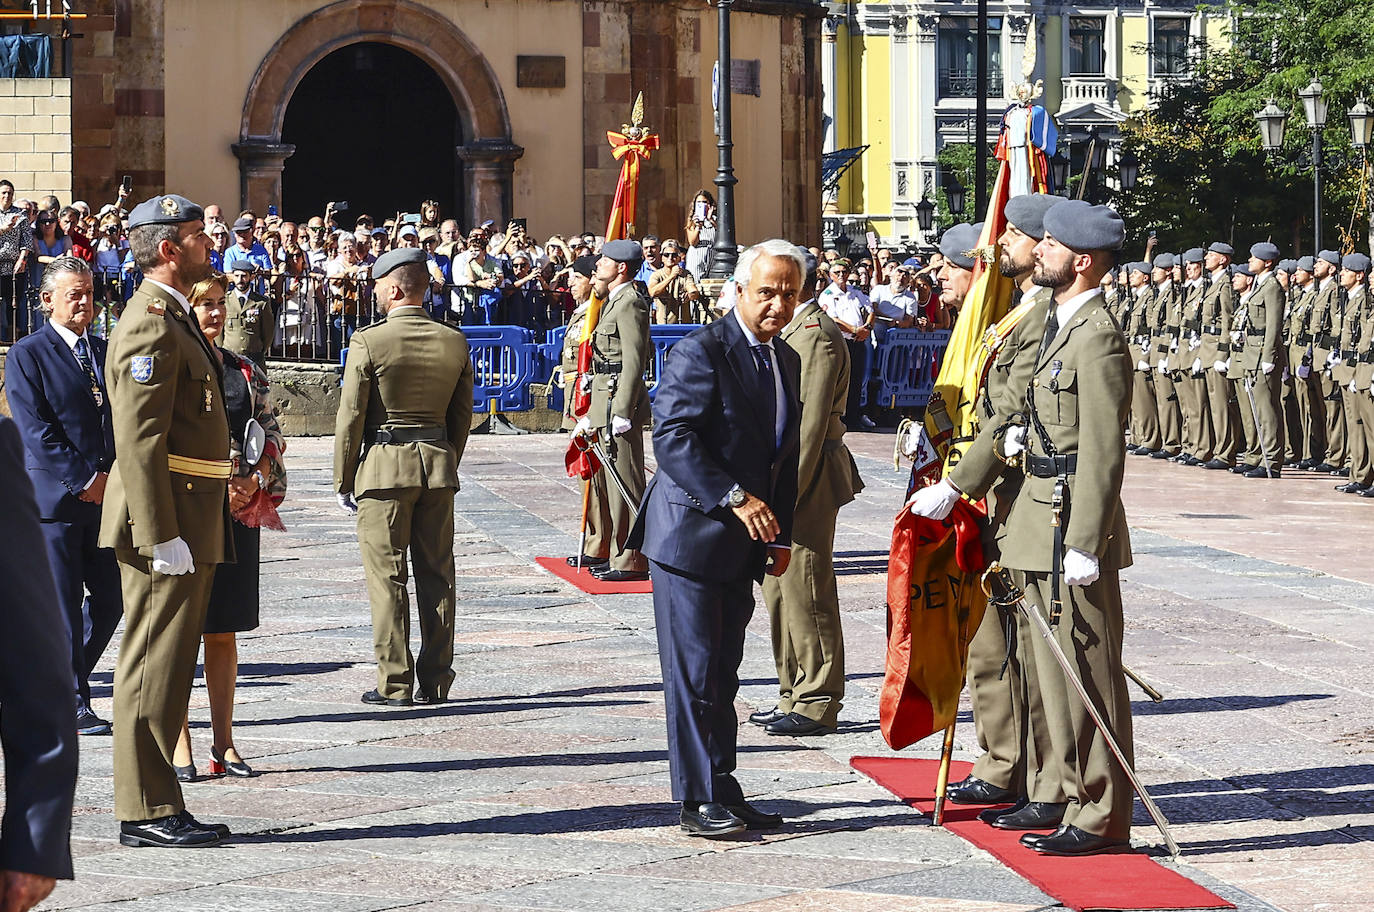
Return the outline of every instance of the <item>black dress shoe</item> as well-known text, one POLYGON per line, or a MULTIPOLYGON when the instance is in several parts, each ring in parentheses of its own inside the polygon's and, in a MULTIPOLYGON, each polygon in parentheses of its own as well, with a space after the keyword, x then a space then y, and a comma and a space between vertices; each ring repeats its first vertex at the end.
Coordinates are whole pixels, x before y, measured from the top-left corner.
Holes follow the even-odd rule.
POLYGON ((823 735, 832 733, 836 730, 835 726, 822 723, 795 712, 790 712, 779 719, 765 725, 765 732, 770 735, 789 736, 800 736, 823 735))
POLYGON ((778 721, 785 717, 786 713, 782 712, 776 705, 774 708, 764 711, 759 711, 751 714, 748 719, 750 723, 762 726, 766 726, 771 723, 778 721))
POLYGON ((726 810, 737 818, 745 823, 747 829, 754 830, 777 828, 783 824, 785 818, 780 814, 773 814, 759 811, 746 803, 742 802, 738 804, 727 804, 723 805, 726 810))
POLYGON ((1350 474, 1350 470, 1348 466, 1333 470, 1330 474, 1333 476, 1349 478, 1350 474))
POLYGON ((1030 802, 1017 811, 999 816, 990 824, 995 827, 1008 830, 1048 830, 1058 827, 1062 820, 1066 806, 1062 803, 1030 802))
POLYGON ((1244 463, 1239 463, 1228 470, 1234 474, 1244 475, 1258 467, 1257 466, 1244 463))
POLYGON ((1127 444, 1125 449, 1127 453, 1135 453, 1139 449, 1138 445, 1134 444, 1127 444))
POLYGON ((1300 471, 1310 471, 1314 469, 1317 464, 1313 459, 1305 459, 1299 462, 1293 467, 1300 471))
MULTIPOLYGON (((581 567, 590 570, 594 568, 604 567, 609 564, 609 558, 599 558, 583 555, 581 559, 581 567)), ((578 567, 578 556, 571 556, 566 558, 567 564, 572 567, 578 567)))
POLYGON ((1367 486, 1358 492, 1359 496, 1369 498, 1374 498, 1374 486, 1367 486))
POLYGON ((1276 468, 1270 469, 1260 466, 1244 473, 1243 477, 1250 478, 1270 478, 1277 479, 1281 477, 1281 471, 1276 468))
POLYGON ((590 572, 598 580, 611 583, 648 581, 651 577, 647 571, 612 570, 608 567, 594 569, 590 572))
POLYGON ((1014 804, 1008 807, 992 807, 979 812, 978 819, 983 822, 991 825, 995 820, 1001 816, 1019 811, 1027 805, 1028 799, 1022 797, 1014 804))
POLYGON ((697 804, 684 803, 681 813, 680 822, 682 830, 692 836, 698 836, 706 838, 717 838, 740 832, 746 829, 746 823, 719 803, 709 802, 697 804))
POLYGON ((1230 470, 1232 465, 1218 458, 1215 458, 1201 465, 1202 467, 1209 470, 1230 470))
POLYGON ((1356 482, 1345 482, 1347 483, 1335 486, 1334 490, 1338 492, 1352 494, 1360 494, 1366 487, 1356 482))
POLYGON ((422 689, 417 689, 413 697, 413 703, 417 705, 435 705, 442 704, 447 702, 447 697, 434 694, 422 689))
POLYGON ((219 831, 199 825, 185 813, 146 821, 132 822, 121 822, 119 840, 122 845, 185 848, 212 846, 224 839, 219 831))
POLYGON ((1150 453, 1150 457, 1154 459, 1169 459, 1179 455, 1176 453, 1172 453, 1164 449, 1160 449, 1150 453))
POLYGON ((112 727, 110 723, 102 719, 87 707, 83 706, 76 712, 76 727, 78 735, 89 736, 112 735, 112 727))
POLYGON ((1138 446, 1132 453, 1132 455, 1146 457, 1150 456, 1154 451, 1144 446, 1138 446))
POLYGON ((1030 846, 1035 852, 1046 855, 1074 857, 1114 851, 1129 850, 1129 840, 1112 839, 1088 833, 1071 825, 1045 837, 1030 846))
POLYGON ((1176 461, 1181 465, 1187 466, 1189 467, 1201 464, 1204 462, 1191 454, 1185 454, 1176 461))
POLYGON ((402 706, 408 707, 413 705, 412 699, 408 697, 400 698, 387 698, 382 696, 377 689, 373 689, 363 694, 361 700, 363 703, 371 705, 402 706))
POLYGON ((1320 473, 1324 473, 1331 474, 1337 471, 1337 466, 1331 464, 1326 462, 1322 462, 1313 467, 1312 471, 1320 473))
POLYGON ((946 789, 946 800, 958 804, 1003 804, 1015 802, 1019 797, 1015 791, 999 787, 978 778, 970 777, 962 782, 946 789))
POLYGON ((1038 833, 1025 833, 1019 838, 1019 842, 1023 845, 1032 849, 1041 841, 1053 835, 1060 835, 1070 828, 1066 825, 1061 825, 1052 834, 1038 833))
POLYGON ((222 837, 226 837, 232 834, 228 825, 217 823, 204 823, 196 819, 188 811, 183 811, 180 816, 192 825, 204 829, 208 829, 217 833, 222 837))

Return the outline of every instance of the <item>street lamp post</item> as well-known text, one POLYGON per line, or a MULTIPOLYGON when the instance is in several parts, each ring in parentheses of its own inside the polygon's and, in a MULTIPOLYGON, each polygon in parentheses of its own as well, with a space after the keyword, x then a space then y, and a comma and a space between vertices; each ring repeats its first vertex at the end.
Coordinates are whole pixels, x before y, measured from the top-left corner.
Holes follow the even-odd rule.
POLYGON ((1121 192, 1128 193, 1134 190, 1138 178, 1139 168, 1139 160, 1133 152, 1127 150, 1117 158, 1118 176, 1121 192))
POLYGON ((947 179, 944 187, 948 206, 952 216, 957 220, 963 216, 965 205, 966 188, 959 182, 957 178, 950 175, 947 179))
POLYGON ((732 165, 731 78, 732 65, 729 12, 734 0, 716 0, 719 14, 718 24, 717 105, 720 126, 718 140, 718 167, 714 182, 717 188, 717 224, 708 274, 710 278, 727 279, 733 276, 738 259, 737 243, 735 234, 734 187, 738 182, 732 165))
POLYGON ((1298 93, 1303 102, 1305 119, 1312 136, 1312 149, 1314 196, 1314 251, 1321 251, 1322 245, 1322 132, 1325 125, 1327 113, 1327 104, 1323 96, 1323 86, 1315 78, 1307 87, 1298 93))
POLYGON ((915 206, 919 229, 925 234, 931 230, 933 223, 933 218, 935 207, 924 193, 921 199, 915 206))

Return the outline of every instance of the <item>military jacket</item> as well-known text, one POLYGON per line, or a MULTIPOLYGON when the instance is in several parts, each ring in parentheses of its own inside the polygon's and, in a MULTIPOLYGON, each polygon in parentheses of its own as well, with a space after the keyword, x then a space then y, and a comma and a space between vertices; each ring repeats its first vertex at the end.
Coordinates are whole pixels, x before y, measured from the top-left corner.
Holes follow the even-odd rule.
POLYGON ((1311 350, 1312 337, 1309 329, 1310 315, 1315 302, 1316 293, 1310 282, 1306 288, 1296 288, 1287 320, 1288 365, 1295 372, 1300 365, 1312 365, 1311 350))
POLYGON ((259 360, 270 350, 274 338, 275 324, 272 306, 268 300, 255 292, 241 297, 237 290, 230 290, 225 300, 226 312, 225 326, 220 341, 221 346, 233 352, 259 360))
POLYGON ((216 478, 216 466, 227 466, 230 454, 229 426, 224 404, 221 362, 192 316, 171 293, 150 281, 144 281, 132 296, 110 340, 106 363, 106 383, 111 406, 116 458, 103 503, 99 543, 102 547, 134 549, 151 558, 153 546, 180 537, 188 546, 196 564, 214 564, 234 560, 227 492, 228 468, 216 478))
POLYGON ((1361 342, 1365 312, 1368 308, 1368 298, 1362 288, 1345 300, 1340 324, 1337 346, 1334 350, 1340 359, 1331 369, 1332 379, 1344 387, 1356 378, 1356 366, 1358 362, 1358 350, 1361 342))
POLYGON ((644 375, 652 355, 650 335, 650 302, 632 281, 614 289, 601 313, 592 337, 594 369, 591 404, 587 415, 593 428, 609 427, 612 416, 628 419, 635 428, 646 428, 650 422, 651 410, 644 375))
POLYGON ((1374 375, 1374 307, 1371 307, 1367 290, 1364 286, 1358 286, 1347 302, 1347 309, 1358 309, 1361 313, 1359 336, 1355 346, 1355 364, 1354 379, 1358 390, 1363 394, 1369 393, 1374 375))
MULTIPOLYGON (((1172 369, 1188 374, 1192 371, 1193 362, 1200 358, 1201 340, 1201 306, 1207 289, 1205 277, 1195 282, 1186 282, 1181 289, 1181 297, 1178 345, 1170 364, 1172 369)), ((1211 368, 1211 364, 1204 362, 1203 369, 1211 368)))
POLYGON ((337 493, 361 495, 402 488, 459 489, 458 468, 472 423, 474 374, 467 340, 460 330, 432 320, 420 306, 393 308, 384 321, 354 332, 348 351, 336 424, 334 482, 337 493), (438 431, 438 439, 378 443, 377 431, 391 429, 438 431))
POLYGON ((1276 371, 1282 373, 1285 353, 1282 344, 1283 304, 1283 290, 1272 272, 1261 277, 1244 302, 1247 314, 1243 337, 1243 349, 1241 353, 1241 367, 1248 371, 1257 371, 1266 363, 1274 365, 1276 371))
POLYGON ((1144 361, 1153 364, 1151 339, 1151 317, 1155 313, 1154 288, 1146 284, 1140 288, 1131 290, 1132 301, 1130 318, 1127 328, 1127 334, 1130 340, 1130 353, 1134 363, 1144 361))
POLYGON ((1344 290, 1333 276, 1325 282, 1325 287, 1318 286, 1308 320, 1308 332, 1312 335, 1313 363, 1319 368, 1324 368, 1332 350, 1339 347, 1339 338, 1341 333, 1343 296, 1344 290))
POLYGON ((1231 285, 1229 274, 1223 271, 1220 277, 1213 277, 1203 296, 1199 317, 1201 345, 1198 354, 1207 370, 1219 361, 1226 361, 1230 356, 1230 337, 1234 300, 1234 291, 1231 285))

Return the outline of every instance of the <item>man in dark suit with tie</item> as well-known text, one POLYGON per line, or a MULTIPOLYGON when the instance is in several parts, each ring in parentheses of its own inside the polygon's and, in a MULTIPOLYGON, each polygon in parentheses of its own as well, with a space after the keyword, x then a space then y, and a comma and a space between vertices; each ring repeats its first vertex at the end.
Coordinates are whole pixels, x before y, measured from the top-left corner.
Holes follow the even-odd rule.
POLYGON ((115 454, 110 409, 103 380, 107 343, 86 331, 93 318, 93 278, 88 264, 75 257, 60 257, 47 267, 39 297, 47 322, 12 347, 6 364, 6 381, 11 409, 25 445, 27 471, 33 484, 58 598, 69 636, 78 732, 85 735, 111 734, 111 725, 91 710, 88 679, 123 615, 119 573, 113 550, 97 547, 102 499, 115 454))
POLYGON ((753 585, 767 574, 782 575, 789 561, 792 519, 797 494, 800 358, 778 335, 790 320, 798 303, 806 265, 803 252, 784 240, 759 243, 741 255, 735 276, 739 294, 734 312, 679 341, 668 358, 655 403, 653 440, 658 469, 645 495, 629 547, 638 547, 651 561, 656 628, 663 676, 673 800, 682 801, 681 827, 693 836, 718 837, 746 829, 781 825, 782 817, 751 809, 734 777, 737 724, 734 706, 746 627, 754 610, 753 585))

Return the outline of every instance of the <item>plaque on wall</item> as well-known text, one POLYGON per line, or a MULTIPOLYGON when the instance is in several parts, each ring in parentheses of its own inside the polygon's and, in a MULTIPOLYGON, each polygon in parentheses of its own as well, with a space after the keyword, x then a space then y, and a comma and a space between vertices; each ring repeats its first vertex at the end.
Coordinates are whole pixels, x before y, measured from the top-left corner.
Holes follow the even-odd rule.
POLYGON ((566 57, 560 56, 517 55, 517 88, 564 88, 566 84, 566 57))

